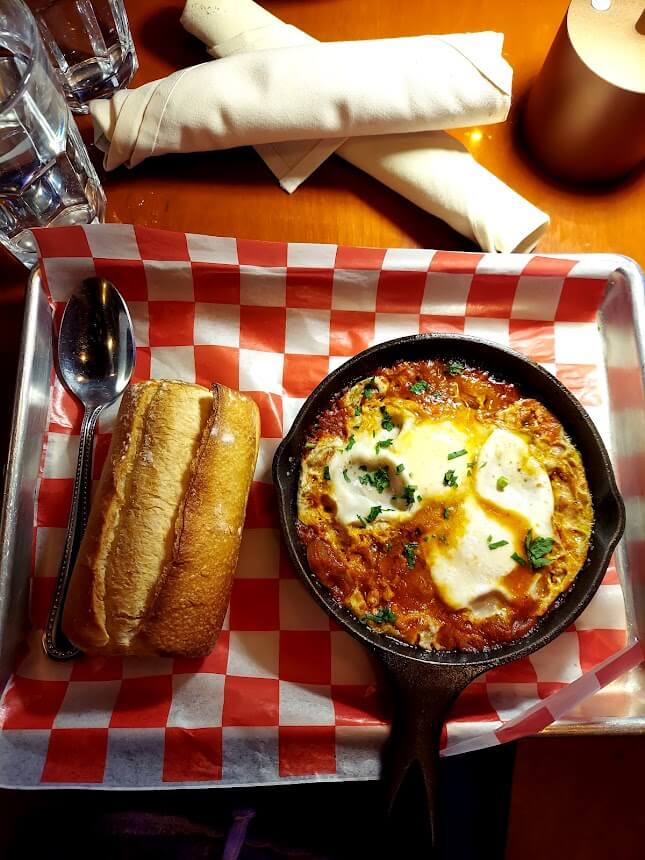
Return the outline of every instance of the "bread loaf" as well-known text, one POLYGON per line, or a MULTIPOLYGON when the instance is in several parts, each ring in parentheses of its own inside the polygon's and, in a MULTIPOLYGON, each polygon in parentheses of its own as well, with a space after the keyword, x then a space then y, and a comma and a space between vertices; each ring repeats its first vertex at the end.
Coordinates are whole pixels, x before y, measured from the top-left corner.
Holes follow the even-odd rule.
POLYGON ((113 655, 203 656, 211 651, 225 616, 238 554, 247 499, 258 452, 260 419, 254 401, 218 384, 210 391, 200 386, 176 381, 153 380, 132 385, 124 393, 112 442, 69 587, 63 618, 63 630, 72 643, 86 652, 113 655))

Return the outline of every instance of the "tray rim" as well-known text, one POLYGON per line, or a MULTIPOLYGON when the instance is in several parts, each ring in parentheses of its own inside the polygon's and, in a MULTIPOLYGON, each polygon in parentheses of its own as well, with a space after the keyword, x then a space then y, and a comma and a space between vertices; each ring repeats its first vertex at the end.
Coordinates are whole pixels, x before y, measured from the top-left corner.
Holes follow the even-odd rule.
MULTIPOLYGON (((39 303, 42 289, 41 262, 30 270, 25 295, 25 307, 13 405, 12 421, 4 479, 4 502, 0 524, 0 641, 4 636, 9 601, 5 599, 10 586, 18 523, 16 519, 19 495, 24 467, 22 452, 27 434, 28 392, 35 356, 35 335, 37 331, 39 303)), ((606 270, 607 284, 613 272, 620 271, 627 280, 633 311, 635 338, 644 386, 645 382, 645 274, 636 261, 624 255, 607 253, 576 253, 564 254, 535 253, 526 255, 508 254, 487 255, 487 271, 494 260, 502 271, 505 263, 519 256, 586 261, 606 270)), ((645 730, 645 714, 641 716, 612 716, 605 719, 599 717, 588 720, 564 721, 553 723, 534 736, 561 736, 638 734, 645 730)), ((622 681, 629 677, 645 694, 645 666, 641 666, 624 675, 622 681)), ((0 671, 0 696, 12 672, 0 671)), ((635 638, 628 618, 628 634, 631 642, 635 638)), ((50 350, 49 363, 53 366, 52 354, 50 350)))

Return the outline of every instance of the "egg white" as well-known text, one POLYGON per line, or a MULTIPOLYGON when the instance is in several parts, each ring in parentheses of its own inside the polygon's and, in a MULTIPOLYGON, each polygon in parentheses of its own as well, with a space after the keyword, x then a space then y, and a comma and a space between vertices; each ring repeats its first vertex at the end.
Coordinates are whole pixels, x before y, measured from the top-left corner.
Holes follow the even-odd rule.
POLYGON ((378 531, 413 518, 422 506, 434 501, 453 507, 460 504, 463 514, 461 532, 445 544, 430 542, 423 557, 441 599, 453 610, 466 610, 479 619, 502 611, 514 597, 503 581, 519 563, 512 556, 525 556, 523 539, 530 528, 535 536, 552 537, 553 492, 547 472, 531 454, 526 440, 518 433, 477 422, 467 424, 446 419, 435 421, 399 410, 392 429, 375 431, 373 421, 353 435, 351 444, 335 450, 329 462, 329 493, 336 503, 336 519, 346 527, 364 527, 378 531), (386 470, 390 485, 377 487, 361 478, 378 470, 386 470), (406 499, 403 495, 406 487, 414 487, 406 499), (489 548, 503 540, 504 544, 493 549, 489 548), (391 440, 386 448, 378 442, 391 440), (445 478, 452 471, 452 480, 445 478))

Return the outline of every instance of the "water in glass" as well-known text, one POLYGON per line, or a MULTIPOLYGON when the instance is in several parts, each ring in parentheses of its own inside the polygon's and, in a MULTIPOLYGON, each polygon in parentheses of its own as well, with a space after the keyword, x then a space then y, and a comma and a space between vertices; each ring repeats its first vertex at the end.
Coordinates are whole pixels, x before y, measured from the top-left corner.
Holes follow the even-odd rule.
POLYGON ((101 186, 47 56, 32 16, 20 0, 4 0, 0 6, 0 242, 27 265, 35 263, 36 250, 31 227, 92 223, 103 220, 105 200, 101 186))

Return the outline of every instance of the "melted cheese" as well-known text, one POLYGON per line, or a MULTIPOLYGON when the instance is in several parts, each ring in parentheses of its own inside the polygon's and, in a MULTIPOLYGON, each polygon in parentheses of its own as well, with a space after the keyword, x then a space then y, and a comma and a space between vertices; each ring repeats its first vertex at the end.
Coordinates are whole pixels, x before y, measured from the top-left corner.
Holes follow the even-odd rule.
POLYGON ((517 550, 515 533, 500 523, 483 509, 475 499, 469 498, 464 502, 465 532, 454 547, 446 549, 434 548, 428 560, 433 580, 445 604, 456 610, 470 608, 479 615, 497 611, 500 603, 496 600, 482 600, 500 595, 504 598, 511 597, 503 583, 503 578, 515 568, 516 563, 510 556, 517 550), (507 541, 507 545, 491 550, 489 546, 503 540, 507 541))
POLYGON ((469 444, 468 435, 449 421, 433 422, 429 421, 415 422, 414 416, 404 416, 402 425, 387 432, 381 429, 374 437, 370 432, 355 435, 353 447, 336 450, 329 464, 331 492, 337 506, 336 518, 346 526, 360 523, 359 517, 366 518, 374 506, 381 506, 382 510, 376 522, 392 521, 412 518, 425 500, 449 500, 453 503, 463 496, 469 458, 467 454, 449 461, 448 454, 466 449, 469 444), (367 473, 371 474, 380 469, 387 470, 389 486, 381 490, 361 478, 367 473), (447 470, 454 470, 457 487, 448 486, 443 480, 447 470), (414 487, 411 504, 404 496, 407 487, 414 487), (379 442, 391 440, 392 444, 387 447, 378 446, 379 442), (404 469, 396 471, 402 463, 404 469))
POLYGON ((494 429, 481 449, 475 483, 475 489, 480 498, 505 511, 521 517, 525 520, 527 529, 531 528, 536 536, 551 537, 554 502, 553 492, 548 475, 540 463, 530 455, 528 445, 520 436, 505 429, 494 429), (499 478, 508 482, 505 486, 498 488, 499 478))

